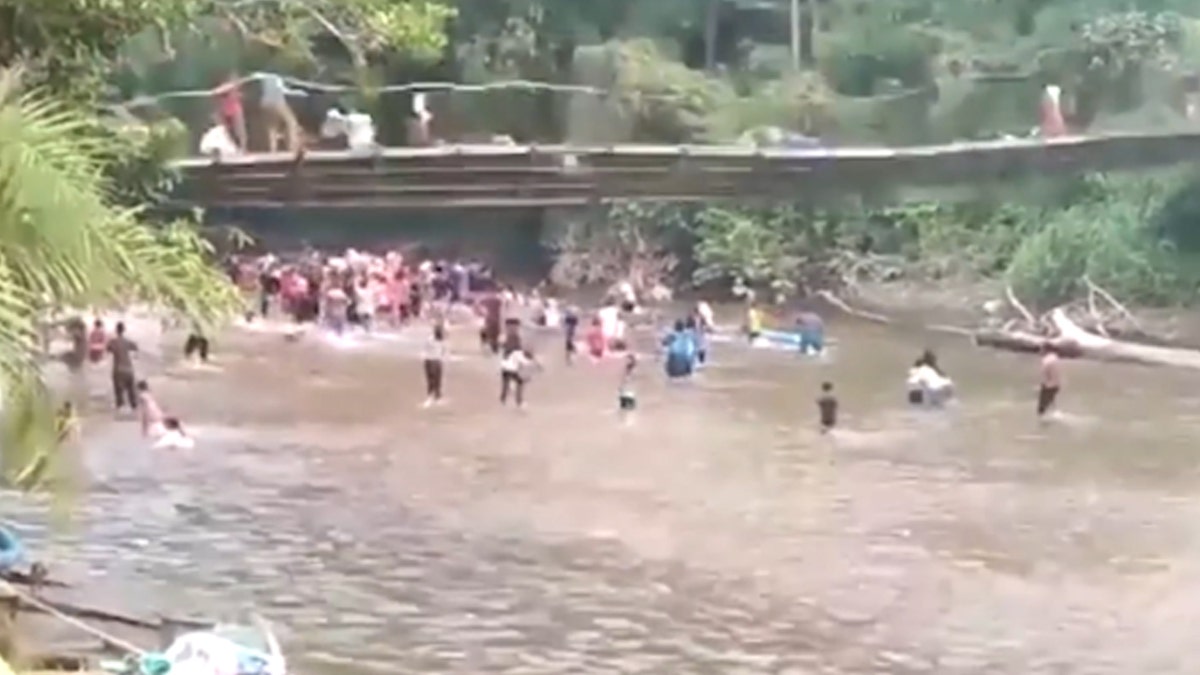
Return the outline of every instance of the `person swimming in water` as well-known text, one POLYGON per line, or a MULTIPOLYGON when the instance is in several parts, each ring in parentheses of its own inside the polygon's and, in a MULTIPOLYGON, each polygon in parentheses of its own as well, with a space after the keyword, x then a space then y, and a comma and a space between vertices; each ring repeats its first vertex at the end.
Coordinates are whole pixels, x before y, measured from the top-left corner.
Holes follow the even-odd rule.
POLYGON ((185 432, 178 418, 172 417, 168 417, 163 420, 163 434, 155 441, 154 448, 160 448, 185 450, 193 448, 195 443, 194 439, 185 432))

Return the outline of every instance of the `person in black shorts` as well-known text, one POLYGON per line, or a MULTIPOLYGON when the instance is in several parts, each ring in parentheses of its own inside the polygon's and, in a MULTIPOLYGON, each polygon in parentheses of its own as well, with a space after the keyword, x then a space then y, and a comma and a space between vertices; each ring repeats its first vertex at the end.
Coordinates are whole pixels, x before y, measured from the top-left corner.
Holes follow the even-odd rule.
POLYGON ((833 392, 833 384, 827 381, 822 383, 821 388, 821 395, 817 400, 821 433, 829 433, 837 424, 838 402, 833 392))
POLYGON ((576 307, 571 306, 566 309, 563 319, 564 337, 565 359, 568 364, 572 363, 575 355, 577 353, 576 338, 579 322, 579 312, 576 307))
POLYGON ((637 358, 635 354, 631 352, 626 355, 624 368, 620 388, 618 394, 618 408, 621 414, 626 417, 635 410, 637 406, 636 395, 633 388, 633 378, 637 365, 637 358))

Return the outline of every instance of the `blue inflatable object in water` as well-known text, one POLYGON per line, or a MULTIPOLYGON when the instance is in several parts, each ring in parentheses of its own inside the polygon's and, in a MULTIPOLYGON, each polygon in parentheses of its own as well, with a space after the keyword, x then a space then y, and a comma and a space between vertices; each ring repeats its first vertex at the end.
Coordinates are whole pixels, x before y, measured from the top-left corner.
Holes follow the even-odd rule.
POLYGON ((0 526, 0 572, 8 571, 24 562, 25 556, 24 548, 19 538, 10 529, 0 526))
POLYGON ((823 334, 817 331, 780 331, 767 329, 760 332, 759 340, 774 347, 797 350, 808 355, 817 355, 823 353, 827 345, 823 334))

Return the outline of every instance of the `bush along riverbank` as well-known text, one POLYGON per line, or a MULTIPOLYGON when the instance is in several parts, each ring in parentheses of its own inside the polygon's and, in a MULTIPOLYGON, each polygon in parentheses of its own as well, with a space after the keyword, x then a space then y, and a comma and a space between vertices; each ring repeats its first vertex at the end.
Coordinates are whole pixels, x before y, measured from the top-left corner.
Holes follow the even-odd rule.
MULTIPOLYGON (((559 286, 607 283, 623 277, 646 289, 658 285, 720 299, 750 288, 761 301, 782 303, 814 297, 873 321, 908 315, 917 323, 949 322, 973 328, 950 328, 990 346, 1036 352, 1044 338, 1060 339, 1065 318, 1080 331, 1160 345, 1186 346, 1200 343, 1179 321, 1139 321, 1149 308, 1168 308, 1174 320, 1195 303, 1200 282, 1200 174, 1174 171, 1127 177, 1100 175, 943 194, 938 201, 902 199, 902 195, 881 195, 896 206, 875 207, 861 197, 820 204, 686 206, 645 202, 616 203, 596 213, 551 215, 543 230, 544 244, 556 254, 551 279, 559 286)), ((1162 363, 1161 355, 1138 354, 1134 360, 1162 363)))
MULTIPOLYGON (((788 299, 828 291, 851 296, 866 284, 935 282, 942 288, 1008 287, 1030 307, 1047 309, 1085 296, 1091 287, 1100 287, 1124 303, 1141 306, 1185 306, 1194 303, 1200 274, 1200 174, 1173 172, 1126 177, 1095 175, 1077 179, 978 190, 937 201, 897 201, 895 206, 873 207, 861 198, 848 198, 835 203, 758 206, 731 204, 696 206, 640 202, 619 202, 598 213, 550 215, 542 239, 557 257, 552 279, 561 285, 603 282, 626 276, 665 283, 673 288, 708 288, 720 293, 741 284, 756 290, 762 298, 788 299)), ((964 293, 964 301, 978 295, 964 293)))

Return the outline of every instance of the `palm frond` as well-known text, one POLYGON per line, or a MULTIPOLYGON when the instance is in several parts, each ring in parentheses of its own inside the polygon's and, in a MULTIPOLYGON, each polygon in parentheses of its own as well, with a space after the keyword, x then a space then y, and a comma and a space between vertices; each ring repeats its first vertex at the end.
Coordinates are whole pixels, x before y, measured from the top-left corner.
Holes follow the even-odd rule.
POLYGON ((104 167, 118 155, 93 119, 37 91, 21 92, 16 75, 0 71, 0 391, 5 419, 0 426, 0 469, 7 477, 21 471, 30 459, 44 458, 56 443, 51 402, 40 370, 38 324, 45 310, 109 304, 115 300, 140 301, 174 309, 209 327, 233 314, 241 298, 223 274, 212 265, 212 248, 189 223, 153 226, 142 220, 140 212, 116 206, 116 186, 109 184, 104 167))

